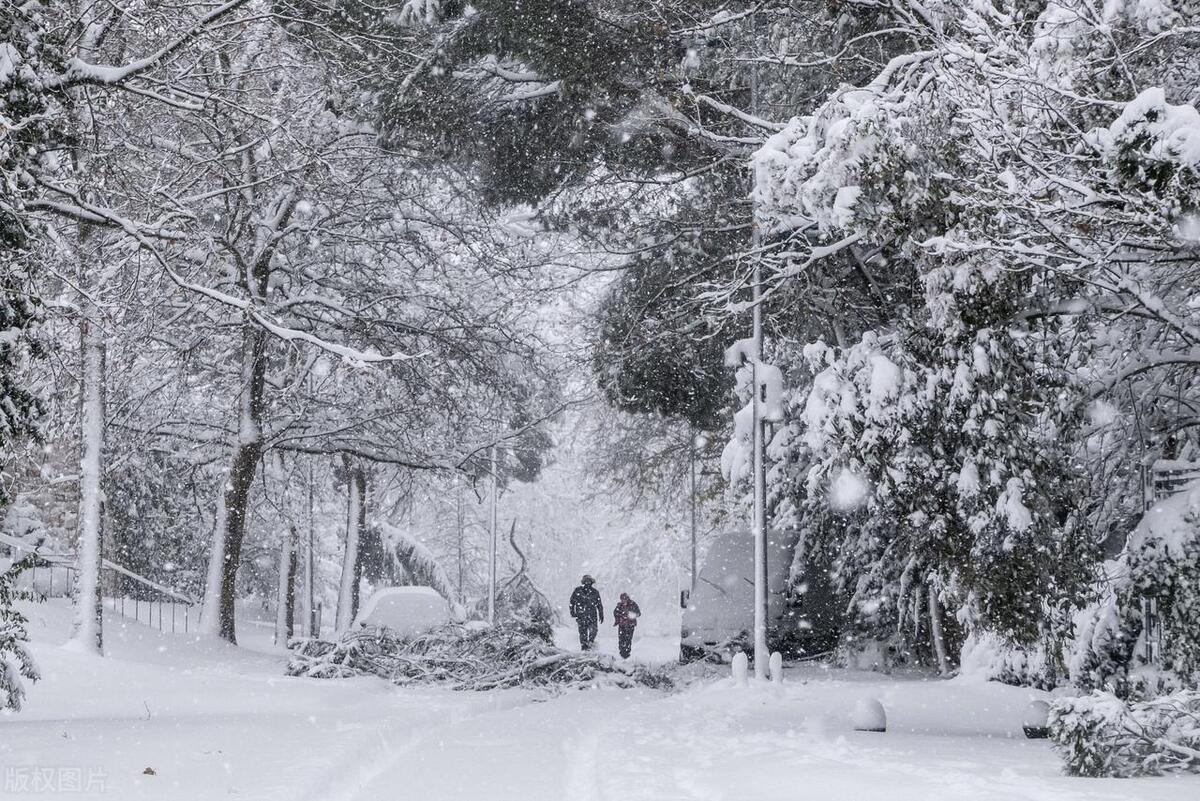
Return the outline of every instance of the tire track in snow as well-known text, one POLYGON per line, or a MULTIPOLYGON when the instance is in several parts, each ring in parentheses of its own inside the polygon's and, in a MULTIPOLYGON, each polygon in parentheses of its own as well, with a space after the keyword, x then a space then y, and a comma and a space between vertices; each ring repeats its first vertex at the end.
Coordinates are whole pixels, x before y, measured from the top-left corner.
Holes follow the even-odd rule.
POLYGON ((355 801, 379 778, 398 767, 401 761, 420 746, 465 722, 485 715, 530 704, 533 700, 527 695, 515 693, 501 698, 489 697, 490 703, 481 703, 473 707, 431 710, 429 714, 400 714, 386 719, 382 726, 367 722, 354 727, 364 729, 365 736, 344 756, 331 765, 306 793, 298 797, 302 801, 355 801))
POLYGON ((499 801, 600 801, 617 796, 602 791, 605 749, 619 743, 619 725, 637 705, 644 702, 643 695, 621 691, 590 690, 551 696, 515 695, 527 703, 491 708, 418 733, 410 733, 410 739, 396 744, 388 756, 354 768, 350 773, 336 772, 333 779, 306 797, 305 801, 454 801, 489 797, 499 801), (353 789, 338 789, 337 785, 353 784, 353 789))
POLYGON ((601 729, 587 733, 567 742, 568 765, 565 778, 564 801, 603 801, 600 794, 598 756, 601 739, 612 727, 611 723, 605 723, 601 729))

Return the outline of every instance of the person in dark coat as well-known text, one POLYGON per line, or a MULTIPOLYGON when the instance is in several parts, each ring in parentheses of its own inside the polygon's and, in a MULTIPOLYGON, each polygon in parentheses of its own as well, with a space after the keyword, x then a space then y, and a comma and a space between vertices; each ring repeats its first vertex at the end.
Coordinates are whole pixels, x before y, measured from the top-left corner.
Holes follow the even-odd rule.
POLYGON ((577 620, 581 649, 585 651, 592 650, 597 633, 599 623, 603 623, 604 617, 602 601, 600 595, 594 586, 595 580, 589 575, 584 575, 581 580, 581 584, 572 592, 569 608, 571 616, 577 620))
POLYGON ((618 638, 619 652, 622 658, 630 658, 634 630, 637 624, 637 620, 640 615, 640 607, 625 593, 621 593, 619 602, 613 611, 614 624, 618 629, 618 638))

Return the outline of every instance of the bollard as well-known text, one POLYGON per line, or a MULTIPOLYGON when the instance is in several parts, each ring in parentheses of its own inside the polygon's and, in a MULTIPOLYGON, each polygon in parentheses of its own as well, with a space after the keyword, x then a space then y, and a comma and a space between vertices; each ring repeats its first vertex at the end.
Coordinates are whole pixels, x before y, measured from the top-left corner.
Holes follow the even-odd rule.
POLYGON ((782 684, 783 678, 783 672, 782 657, 779 652, 774 652, 770 655, 769 664, 769 672, 772 683, 778 685, 782 684))
POLYGON ((1023 732, 1028 739, 1045 739, 1049 737, 1049 730, 1048 719, 1050 706, 1045 700, 1034 700, 1026 708, 1023 719, 1023 732))
POLYGON ((873 698, 864 698, 857 703, 853 713, 853 728, 857 731, 882 733, 886 731, 886 713, 881 702, 873 698))
POLYGON ((735 685, 740 686, 746 686, 748 683, 748 658, 745 652, 739 652, 732 657, 732 675, 735 685))

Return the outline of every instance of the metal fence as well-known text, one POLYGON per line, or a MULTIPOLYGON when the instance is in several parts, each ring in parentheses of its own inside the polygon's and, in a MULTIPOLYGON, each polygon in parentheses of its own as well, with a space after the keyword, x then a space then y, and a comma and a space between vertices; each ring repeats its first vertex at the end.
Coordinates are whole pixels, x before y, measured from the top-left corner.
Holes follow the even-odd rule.
POLYGON ((1151 465, 1151 498, 1154 503, 1177 493, 1196 481, 1200 481, 1200 462, 1175 460, 1158 460, 1151 465))
MULTIPOLYGON (((199 611, 199 603, 185 594, 145 577, 104 558, 101 569, 102 605, 121 616, 166 632, 190 631, 197 621, 192 619, 199 611)), ((24 573, 18 584, 44 598, 73 596, 79 570, 73 554, 43 553, 21 540, 6 534, 0 534, 0 543, 17 554, 36 553, 34 564, 25 573, 29 575, 26 587, 24 573)))

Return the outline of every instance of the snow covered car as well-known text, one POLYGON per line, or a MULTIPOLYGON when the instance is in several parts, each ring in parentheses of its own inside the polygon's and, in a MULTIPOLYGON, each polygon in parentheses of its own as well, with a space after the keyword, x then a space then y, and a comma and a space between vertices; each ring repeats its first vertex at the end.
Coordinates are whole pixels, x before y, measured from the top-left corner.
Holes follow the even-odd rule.
MULTIPOLYGON (((681 637, 681 661, 689 661, 715 655, 726 659, 739 650, 751 650, 753 641, 754 543, 751 530, 741 529, 723 533, 710 547, 699 575, 695 592, 688 597, 682 616, 681 637)), ((786 602, 788 578, 793 559, 795 539, 771 534, 768 538, 768 623, 772 643, 785 639, 795 632, 786 602)))
POLYGON ((452 609, 446 599, 431 587, 422 586, 384 587, 373 593, 360 610, 355 622, 355 627, 378 627, 385 628, 401 637, 414 637, 453 621, 452 609))

